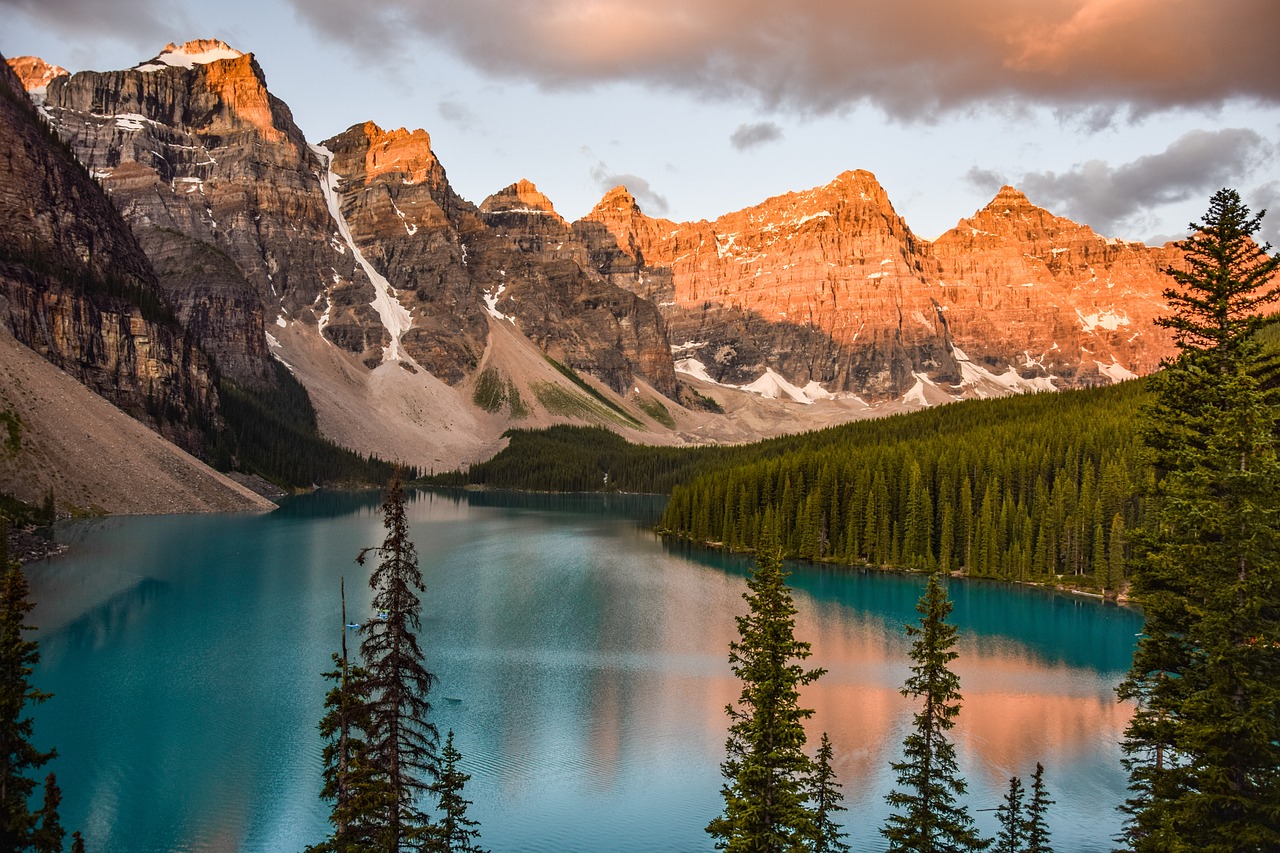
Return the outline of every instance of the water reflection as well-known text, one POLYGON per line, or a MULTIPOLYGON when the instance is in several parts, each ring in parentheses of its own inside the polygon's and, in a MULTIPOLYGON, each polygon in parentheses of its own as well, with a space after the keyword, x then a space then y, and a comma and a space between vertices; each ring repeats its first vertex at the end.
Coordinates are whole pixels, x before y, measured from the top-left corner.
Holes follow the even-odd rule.
MULTIPOLYGON (((638 851, 711 849, 702 827, 718 811, 727 705, 739 694, 726 662, 749 561, 657 540, 644 529, 662 505, 648 496, 564 496, 417 492, 410 495, 409 514, 428 588, 424 600, 424 648, 441 686, 433 699, 440 729, 455 728, 486 846, 493 850, 638 851)), ((322 672, 339 640, 338 577, 346 576, 349 614, 368 612, 371 595, 353 555, 382 539, 379 493, 322 493, 286 501, 271 515, 120 520, 63 531, 78 542, 76 555, 32 568, 44 654, 38 684, 58 695, 39 711, 38 737, 59 748, 67 825, 85 828, 91 847, 106 851, 301 849, 326 833, 325 810, 318 798, 322 672)), ((955 736, 976 807, 995 806, 1011 773, 1026 775, 1042 760, 1056 800, 1052 826, 1060 849, 1107 851, 1125 789, 1115 745, 1128 712, 1112 698, 1111 687, 1127 665, 1139 619, 1132 613, 1058 595, 978 583, 952 583, 965 705, 955 736)), ((909 664, 902 624, 912 620, 924 580, 917 576, 796 567, 797 633, 813 644, 814 663, 830 671, 802 697, 815 711, 810 733, 831 732, 857 849, 877 849, 894 760, 913 708, 898 692, 909 664)))

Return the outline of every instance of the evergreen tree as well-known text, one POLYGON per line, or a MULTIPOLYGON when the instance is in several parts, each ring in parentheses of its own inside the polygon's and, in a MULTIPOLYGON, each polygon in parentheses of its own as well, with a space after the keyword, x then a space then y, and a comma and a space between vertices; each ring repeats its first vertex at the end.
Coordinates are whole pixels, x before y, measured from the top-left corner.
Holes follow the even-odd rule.
POLYGON ((966 792, 966 784, 958 771, 954 746, 945 734, 954 727, 960 708, 959 679, 948 666, 959 654, 953 650, 957 630, 945 621, 953 607, 936 575, 931 575, 925 592, 917 606, 922 624, 906 628, 908 636, 916 638, 911 650, 912 672, 901 692, 905 696, 923 699, 923 707, 914 717, 915 730, 904 739, 904 760, 893 764, 898 786, 886 798, 894 810, 880 831, 889 841, 889 853, 960 853, 986 849, 990 842, 980 837, 966 808, 956 804, 955 797, 966 792))
POLYGON ((1008 791, 1002 804, 997 809, 997 816, 1000 829, 994 844, 994 853, 1024 853, 1027 830, 1026 820, 1023 816, 1024 789, 1020 778, 1016 776, 1010 778, 1008 791))
POLYGON ((799 706, 799 688, 814 681, 824 671, 805 668, 802 662, 810 656, 810 644, 794 639, 795 609, 782 564, 782 552, 775 539, 767 537, 757 554, 757 565, 744 596, 750 611, 736 620, 740 639, 730 644, 729 662, 742 687, 738 703, 725 707, 731 723, 722 765, 724 813, 710 822, 706 831, 715 838, 717 849, 746 853, 780 853, 803 850, 815 836, 814 813, 806 805, 806 786, 812 771, 811 762, 803 750, 806 738, 802 722, 814 713, 799 706))
POLYGON ((441 754, 441 765, 439 777, 431 788, 438 798, 441 816, 435 827, 435 841, 432 849, 441 853, 487 853, 474 843, 479 836, 478 823, 467 816, 467 807, 473 803, 462 796, 464 787, 471 777, 460 769, 461 754, 453 745, 454 734, 451 729, 447 734, 445 744, 441 754))
POLYGON ((1156 398, 1145 414, 1142 434, 1157 472, 1149 500, 1157 509, 1130 538, 1134 593, 1146 616, 1144 632, 1120 695, 1139 703, 1123 742, 1131 792, 1123 841, 1140 852, 1169 850, 1252 851, 1280 849, 1280 659, 1280 597, 1280 469, 1275 396, 1259 378, 1270 369, 1253 334, 1263 321, 1258 311, 1280 298, 1280 287, 1272 284, 1280 260, 1252 241, 1263 215, 1252 216, 1233 190, 1219 190, 1193 236, 1182 243, 1187 268, 1170 272, 1179 287, 1165 292, 1176 314, 1159 322, 1174 330, 1182 354, 1151 382, 1156 398))
POLYGON ((1031 799, 1027 806, 1026 833, 1026 842, 1025 853, 1054 853, 1050 841, 1050 835, 1045 818, 1048 807, 1055 802, 1048 795, 1043 780, 1043 766, 1038 762, 1032 778, 1031 799))
POLYGON ((61 825, 58 811, 62 797, 61 791, 56 782, 55 774, 51 772, 46 777, 44 782, 42 807, 34 814, 37 824, 32 833, 31 840, 31 850, 35 853, 61 853, 65 831, 61 825))
MULTIPOLYGON (((34 627, 23 624, 34 604, 28 600, 29 586, 19 563, 8 560, 7 547, 0 545, 0 638, 0 850, 15 851, 30 849, 35 831, 49 819, 31 813, 28 803, 37 782, 26 774, 41 767, 54 757, 55 751, 38 751, 31 742, 33 727, 32 718, 24 715, 28 705, 43 703, 50 695, 31 686, 30 678, 39 659, 38 643, 23 636, 34 627)), ((0 523, 0 543, 5 542, 7 531, 0 523)))
POLYGON ((362 550, 356 560, 362 563, 366 553, 373 550, 381 558, 369 581, 375 591, 373 602, 381 617, 364 623, 361 653, 365 663, 368 713, 367 746, 377 778, 387 786, 388 806, 383 820, 389 852, 398 853, 402 848, 419 849, 429 842, 429 821, 417 803, 438 774, 437 730, 428 718, 431 707, 427 697, 436 677, 426 669, 416 634, 421 630, 419 592, 425 591, 414 545, 409 536, 402 485, 398 473, 391 481, 382 507, 386 534, 382 546, 362 550))
POLYGON ((387 837, 384 828, 391 805, 388 785, 374 764, 367 740, 370 723, 367 674, 362 667, 348 663, 340 654, 333 654, 335 668, 323 675, 334 682, 325 699, 326 713, 318 726, 325 743, 322 756, 324 766, 321 798, 332 803, 330 818, 334 832, 323 842, 308 848, 309 853, 340 853, 372 847, 387 837))
POLYGON ((833 813, 846 810, 841 801, 840 783, 836 781, 832 764, 833 750, 828 734, 823 732, 810 781, 809 802, 813 812, 814 834, 812 853, 847 853, 851 848, 843 840, 847 835, 833 819, 833 813))
POLYGON ((79 831, 72 832, 72 842, 69 853, 85 853, 85 848, 83 838, 79 831))

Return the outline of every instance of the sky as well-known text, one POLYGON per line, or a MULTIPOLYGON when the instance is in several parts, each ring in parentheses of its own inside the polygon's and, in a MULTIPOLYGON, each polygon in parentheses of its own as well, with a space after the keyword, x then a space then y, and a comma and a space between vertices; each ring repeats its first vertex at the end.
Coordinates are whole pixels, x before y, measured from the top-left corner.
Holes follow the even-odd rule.
POLYGON ((1254 209, 1271 208, 1262 236, 1280 245, 1280 11, 1273 0, 572 0, 9 0, 0 0, 0 54, 35 55, 73 71, 125 69, 157 54, 166 43, 216 37, 257 58, 271 91, 287 103, 310 142, 319 142, 367 119, 385 128, 425 128, 455 190, 473 203, 522 178, 533 181, 570 221, 584 215, 615 185, 626 184, 647 214, 682 221, 712 219, 780 194, 824 185, 848 169, 873 171, 912 230, 930 240, 987 204, 1003 183, 1019 187, 1035 203, 1110 236, 1153 243, 1184 237, 1216 189, 1233 186, 1254 209))

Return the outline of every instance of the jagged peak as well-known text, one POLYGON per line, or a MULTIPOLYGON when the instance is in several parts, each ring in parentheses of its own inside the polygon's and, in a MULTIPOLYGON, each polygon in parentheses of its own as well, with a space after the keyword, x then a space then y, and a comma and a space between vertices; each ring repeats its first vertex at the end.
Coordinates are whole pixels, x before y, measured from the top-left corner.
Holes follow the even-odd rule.
POLYGON ((522 179, 485 198, 479 208, 486 213, 512 212, 557 214, 552 203, 548 197, 537 189, 536 185, 526 179, 522 179))
POLYGON ((420 128, 410 131, 403 127, 392 130, 385 130, 373 121, 368 121, 356 126, 362 131, 371 144, 389 145, 394 143, 407 142, 417 143, 430 149, 431 145, 431 138, 428 132, 420 128))
POLYGON ((231 47, 226 43, 217 39, 195 39, 179 45, 172 42, 166 45, 157 56, 136 66, 133 70, 144 71, 158 71, 170 67, 190 68, 223 60, 240 58, 248 55, 231 47))
POLYGON ((61 76, 68 76, 69 72, 64 68, 49 63, 39 57, 33 56, 20 56, 5 60, 9 66, 18 77, 26 91, 31 94, 43 94, 52 80, 61 76))
POLYGON ((625 185, 618 185, 608 191, 596 206, 595 211, 603 212, 608 211, 619 211, 640 214, 641 210, 635 198, 625 185))

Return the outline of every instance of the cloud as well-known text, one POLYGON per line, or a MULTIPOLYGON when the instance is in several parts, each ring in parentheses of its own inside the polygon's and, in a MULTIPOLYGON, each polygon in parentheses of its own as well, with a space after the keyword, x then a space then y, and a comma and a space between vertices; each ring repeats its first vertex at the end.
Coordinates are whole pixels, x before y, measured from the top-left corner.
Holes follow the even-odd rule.
POLYGON ((472 130, 478 125, 478 117, 473 109, 465 103, 445 97, 438 103, 437 109, 442 118, 463 130, 472 130))
POLYGON ((1004 173, 988 169, 984 169, 974 164, 963 176, 965 181, 976 190, 993 194, 1001 187, 1009 183, 1004 173))
POLYGON ((1259 236, 1262 242, 1272 244, 1273 248, 1280 246, 1280 180, 1274 180, 1253 189, 1245 195, 1245 199, 1255 213, 1266 210, 1259 236))
POLYGON ((783 132, 780 126, 770 121, 752 123, 744 123, 734 130, 730 137, 730 142, 734 148, 740 151, 746 151, 768 143, 778 141, 783 138, 783 132))
POLYGON ((144 59, 174 37, 174 33, 190 30, 189 17, 171 0, 60 0, 0 0, 0 19, 12 20, 21 15, 48 28, 75 38, 83 37, 87 41, 99 41, 105 36, 140 49, 139 61, 144 59))
POLYGON ((1237 97, 1280 104, 1280 52, 1274 48, 1274 0, 1229 0, 1225 4, 1191 0, 903 0, 798 0, 792 4, 765 0, 525 0, 364 0, 357 15, 341 0, 289 0, 299 16, 330 37, 384 59, 390 45, 410 50, 429 40, 491 74, 558 88, 622 81, 716 97, 740 97, 773 109, 804 114, 837 112, 868 101, 901 119, 920 119, 980 104, 1030 102, 1082 112, 1086 125, 1110 121, 1109 105, 1120 105, 1130 114, 1181 106, 1215 106, 1237 97))
POLYGON ((604 162, 598 160, 591 170, 591 177, 602 193, 621 185, 626 187, 647 214, 665 215, 671 209, 667 198, 655 191, 647 179, 632 174, 612 172, 604 162))
POLYGON ((1019 185, 1033 200, 1079 221, 1086 222, 1102 233, 1115 234, 1117 228, 1139 226, 1139 218, 1153 207, 1187 200, 1203 194, 1206 199, 1217 189, 1239 181, 1258 164, 1273 158, 1275 151, 1259 133, 1247 128, 1229 128, 1215 131, 1195 130, 1185 134, 1159 153, 1143 156, 1117 167, 1098 159, 1078 164, 1066 172, 1033 172, 1024 176, 1019 185))

